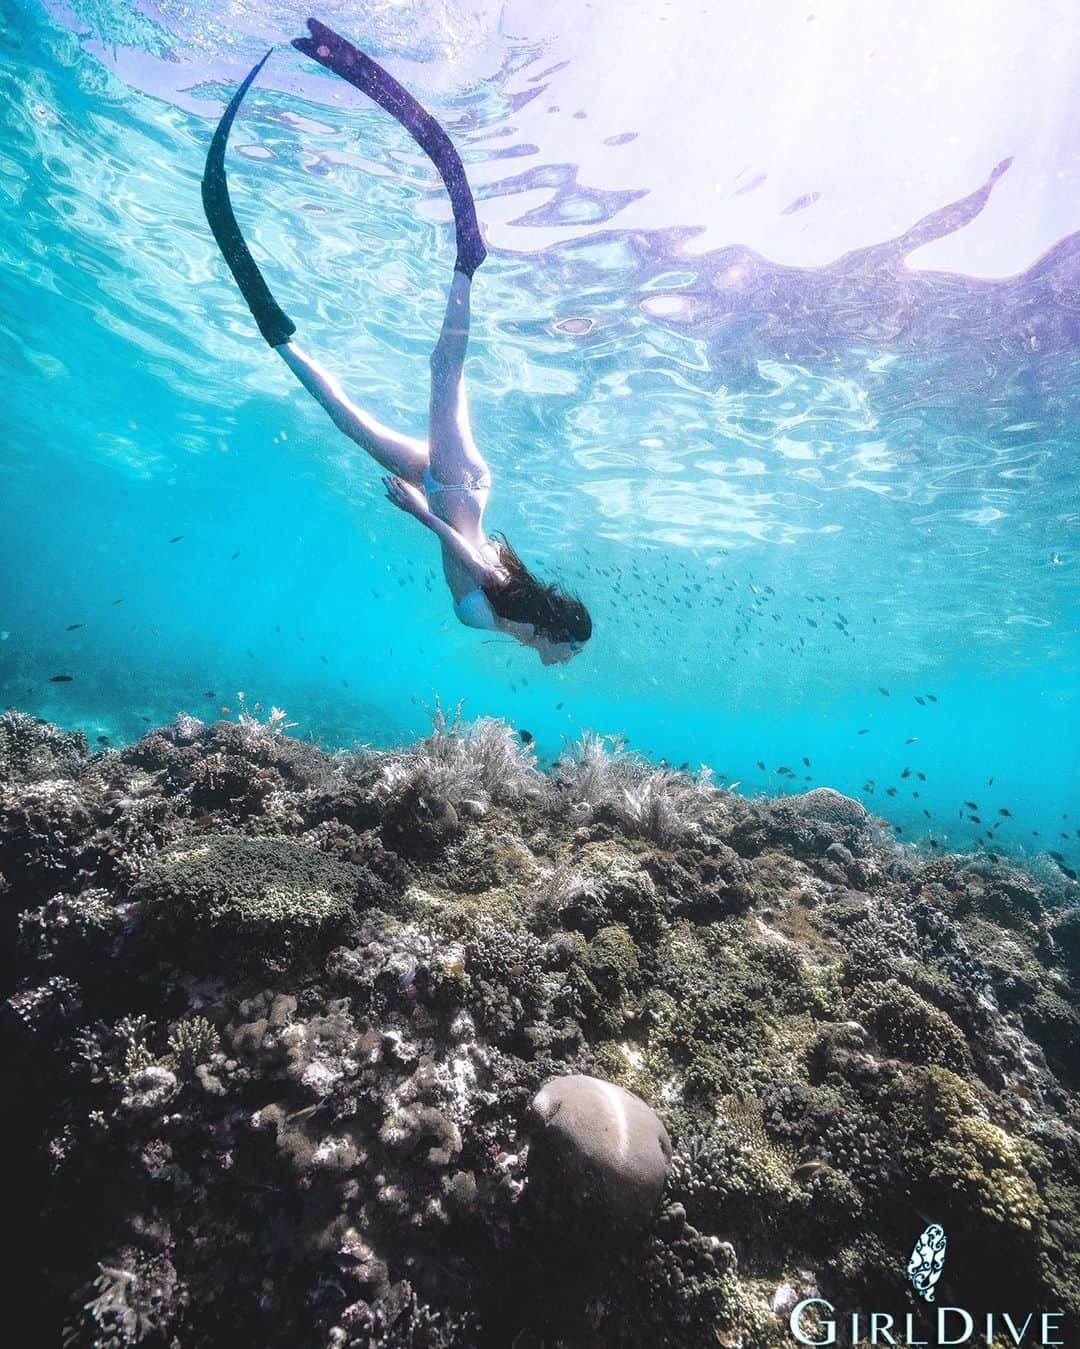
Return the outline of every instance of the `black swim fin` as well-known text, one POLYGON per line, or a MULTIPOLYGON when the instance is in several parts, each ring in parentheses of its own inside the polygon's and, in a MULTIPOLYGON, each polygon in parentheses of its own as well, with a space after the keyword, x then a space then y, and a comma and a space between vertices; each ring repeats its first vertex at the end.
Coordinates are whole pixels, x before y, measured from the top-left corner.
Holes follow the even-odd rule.
POLYGON ((456 269, 470 277, 488 254, 480 233, 473 199, 462 162, 448 135, 439 124, 399 82, 373 60, 316 19, 308 19, 311 37, 294 39, 292 45, 366 94, 398 120, 409 132, 435 165, 449 193, 455 220, 457 247, 456 269))
POLYGON ((244 240, 231 205, 224 167, 224 158, 231 126, 245 94, 269 56, 268 51, 246 77, 231 100, 215 132, 208 154, 202 184, 202 199, 207 220, 222 253, 263 337, 271 347, 284 343, 296 330, 296 326, 280 308, 270 291, 244 240))

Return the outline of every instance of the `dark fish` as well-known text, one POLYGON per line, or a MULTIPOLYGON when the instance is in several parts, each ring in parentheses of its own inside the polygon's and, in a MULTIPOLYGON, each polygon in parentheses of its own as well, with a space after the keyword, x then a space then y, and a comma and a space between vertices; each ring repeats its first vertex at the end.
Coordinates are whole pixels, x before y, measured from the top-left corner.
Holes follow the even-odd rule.
POLYGON ((105 735, 101 735, 97 737, 97 743, 106 746, 110 743, 109 741, 109 737, 105 735))
POLYGON ((803 755, 802 761, 805 767, 811 767, 811 762, 809 758, 803 755))
POLYGON ((914 699, 920 706, 925 706, 925 702, 923 698, 916 695, 914 699))
POLYGON ((113 601, 113 605, 119 605, 125 602, 124 598, 122 597, 113 601))
POLYGON ((990 777, 987 781, 987 786, 991 788, 994 782, 994 777, 990 777))
POLYGON ((237 560, 240 555, 239 550, 231 555, 231 560, 237 560))
POLYGON ((886 788, 886 794, 892 797, 897 794, 897 788, 893 787, 886 788))
POLYGON ((972 814, 968 817, 970 821, 982 825, 982 820, 978 815, 972 814))
POLYGON ((180 541, 185 537, 183 535, 173 536, 169 541, 170 545, 180 541))
POLYGON ((324 664, 328 664, 328 658, 324 655, 320 655, 320 659, 324 664))
POLYGON ((906 746, 917 742, 918 738, 913 736, 908 738, 905 742, 906 746))
POLYGON ((932 694, 928 693, 925 696, 928 701, 936 703, 938 700, 936 696, 932 694))
POLYGON ((757 761, 757 768, 761 771, 765 771, 766 767, 765 763, 761 761, 757 761))
POLYGON ((878 691, 884 696, 891 696, 889 690, 881 686, 878 686, 878 691))
POLYGON ((75 623, 73 624, 67 625, 66 630, 67 631, 71 632, 85 627, 85 623, 75 623))
POLYGON ((517 732, 523 744, 528 745, 534 742, 534 737, 532 733, 524 729, 522 729, 517 732))
POLYGON ((999 808, 998 812, 1000 816, 1008 818, 1012 818, 1012 812, 1008 808, 999 808))
POLYGON ((73 682, 74 677, 66 674, 58 674, 51 677, 48 682, 57 683, 62 683, 73 682))
POLYGON ((555 706, 555 710, 561 710, 565 704, 563 702, 558 702, 555 706))
POLYGON ((900 775, 901 779, 907 779, 911 774, 911 769, 906 766, 900 775))
POLYGON ((210 699, 216 699, 217 694, 213 691, 205 691, 203 696, 210 699))
POLYGON ((924 782, 927 780, 925 774, 920 771, 916 771, 916 776, 919 781, 924 782))
POLYGON ((933 818, 931 816, 931 812, 925 808, 923 808, 923 812, 922 812, 927 819, 933 818))
POLYGON ((976 811, 979 809, 978 804, 972 801, 965 800, 963 804, 971 810, 976 811))
POLYGON ((859 729, 858 734, 859 736, 869 733, 869 728, 859 729))

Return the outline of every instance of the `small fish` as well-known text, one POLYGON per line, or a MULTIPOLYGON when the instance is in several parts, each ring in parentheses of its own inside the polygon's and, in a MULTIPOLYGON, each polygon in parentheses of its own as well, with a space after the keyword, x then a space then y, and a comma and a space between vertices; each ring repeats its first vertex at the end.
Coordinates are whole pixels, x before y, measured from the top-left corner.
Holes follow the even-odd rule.
POLYGON ((974 814, 970 814, 968 818, 970 821, 980 825, 982 824, 982 820, 978 815, 974 814))
POLYGON ((231 556, 231 560, 237 560, 240 555, 240 551, 235 551, 231 556))
POLYGON ((65 630, 69 632, 78 630, 86 626, 85 623, 81 623, 68 624, 65 630))
POLYGON ((897 787, 890 787, 886 789, 886 794, 891 797, 896 796, 897 792, 897 787))
POLYGON ((930 702, 937 703, 938 699, 935 695, 928 693, 924 696, 930 702))
POLYGON ((51 677, 48 682, 55 683, 64 683, 73 682, 74 677, 66 674, 58 674, 51 677))
POLYGON ((921 697, 916 695, 914 699, 919 706, 925 706, 925 700, 921 697))
POLYGON ((534 735, 529 731, 521 728, 517 733, 523 744, 528 745, 534 742, 534 735))
POLYGON ((320 655, 320 659, 324 664, 328 664, 328 658, 324 655, 320 655))
POLYGON ((886 688, 882 686, 878 686, 878 691, 884 696, 891 696, 890 691, 886 688))
POLYGON ((828 1165, 820 1160, 811 1160, 802 1163, 797 1166, 792 1174, 794 1179, 803 1180, 808 1180, 829 1170, 828 1165))
POLYGON ((116 599, 112 602, 114 606, 116 606, 124 603, 126 600, 123 597, 116 599))
POLYGON ((965 800, 963 804, 971 810, 976 811, 979 809, 978 804, 973 801, 965 800))
POLYGON ((900 775, 901 779, 906 779, 911 776, 911 771, 909 767, 905 767, 900 775))
POLYGON ((917 771, 916 774, 917 779, 921 782, 926 782, 926 776, 922 771, 917 771))
POLYGON ((762 761, 756 761, 757 768, 761 771, 766 771, 766 764, 762 761))
POLYGON ((869 733, 869 728, 859 729, 858 734, 859 736, 869 733))
POLYGON ((169 541, 170 544, 174 544, 182 540, 184 537, 183 535, 173 536, 169 541))
POLYGON ((905 742, 905 744, 908 745, 918 742, 919 737, 914 736, 909 738, 905 742))
POLYGON ((998 814, 1003 817, 1008 818, 1012 818, 1012 812, 1007 808, 1003 807, 999 809, 998 814))
POLYGON ((97 736, 97 743, 105 746, 109 745, 110 741, 108 736, 104 735, 97 736))
POLYGON ((811 767, 811 762, 809 758, 803 755, 802 762, 806 767, 811 767))

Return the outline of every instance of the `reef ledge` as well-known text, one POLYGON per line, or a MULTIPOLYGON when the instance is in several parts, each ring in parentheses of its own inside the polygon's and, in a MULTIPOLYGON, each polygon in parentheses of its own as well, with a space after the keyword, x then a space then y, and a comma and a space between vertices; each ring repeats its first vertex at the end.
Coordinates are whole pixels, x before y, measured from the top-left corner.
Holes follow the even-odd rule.
POLYGON ((792 1308, 834 1307, 839 1331, 879 1308, 921 1326, 934 1283, 908 1269, 921 1241, 943 1300, 981 1326, 1005 1312, 1076 1318, 1080 1304, 1080 886, 1061 871, 1032 872, 988 856, 920 853, 837 791, 752 800, 585 736, 546 772, 504 722, 436 717, 430 736, 396 750, 329 754, 251 716, 210 725, 185 715, 123 749, 92 753, 82 737, 11 710, 0 717, 0 895, 6 927, 2 1028, 16 1164, 8 1227, 18 1234, 19 1319, 39 1344, 468 1349, 642 1349, 792 1345, 792 1308), (528 1157, 540 1087, 570 1077, 601 1080, 638 1097, 650 1147, 632 1224, 607 1223, 590 1194, 561 1194, 557 1165, 538 1186, 528 1157))

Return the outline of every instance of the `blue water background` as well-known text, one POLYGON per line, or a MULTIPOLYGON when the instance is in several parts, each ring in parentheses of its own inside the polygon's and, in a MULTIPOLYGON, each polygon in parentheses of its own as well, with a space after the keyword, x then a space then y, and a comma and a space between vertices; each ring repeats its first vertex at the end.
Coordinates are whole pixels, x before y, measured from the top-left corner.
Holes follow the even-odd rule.
MULTIPOLYGON (((544 759, 589 727, 672 763, 705 764, 749 792, 828 784, 862 798, 908 837, 972 847, 996 823, 995 848, 1080 852, 1076 523, 1080 413, 1080 246, 1068 234, 1017 275, 996 280, 908 268, 912 250, 978 220, 1012 169, 995 156, 912 232, 813 267, 779 263, 732 237, 724 248, 696 248, 697 222, 622 230, 619 216, 645 188, 600 189, 514 140, 516 112, 558 78, 542 45, 506 42, 497 74, 473 84, 448 74, 424 95, 450 127, 485 200, 510 217, 474 287, 474 332, 468 374, 474 431, 496 474, 488 525, 505 530, 530 565, 581 593, 596 623, 587 652, 566 668, 542 668, 531 651, 456 624, 431 538, 384 502, 375 465, 339 435, 258 338, 206 230, 197 190, 209 134, 238 73, 264 49, 265 30, 235 33, 227 72, 209 49, 193 57, 184 99, 157 95, 119 75, 118 52, 170 55, 170 6, 3 7, 0 286, 5 433, 0 451, 0 700, 118 744, 186 710, 207 718, 274 704, 324 745, 388 744, 423 731, 434 698, 529 729, 544 759), (537 227, 559 227, 556 241, 534 246, 537 227)), ((240 220, 299 336, 381 420, 423 434, 428 353, 438 329, 453 250, 444 199, 432 172, 386 115, 339 91, 282 47, 277 81, 255 89, 233 135, 229 175, 240 220)), ((411 35, 384 23, 368 46, 391 62, 411 35)), ((293 15, 279 22, 278 42, 303 29, 293 15)))

